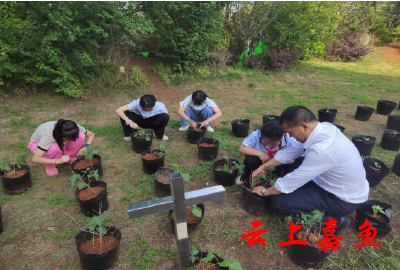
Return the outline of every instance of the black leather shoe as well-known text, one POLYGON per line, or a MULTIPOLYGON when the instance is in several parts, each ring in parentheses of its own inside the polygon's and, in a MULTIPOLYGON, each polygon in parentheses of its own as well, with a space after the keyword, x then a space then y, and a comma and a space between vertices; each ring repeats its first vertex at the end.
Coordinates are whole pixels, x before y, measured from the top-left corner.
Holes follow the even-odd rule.
POLYGON ((335 236, 339 236, 342 231, 347 228, 350 224, 350 220, 346 217, 341 217, 339 221, 338 219, 337 226, 339 227, 337 227, 335 232, 335 236))

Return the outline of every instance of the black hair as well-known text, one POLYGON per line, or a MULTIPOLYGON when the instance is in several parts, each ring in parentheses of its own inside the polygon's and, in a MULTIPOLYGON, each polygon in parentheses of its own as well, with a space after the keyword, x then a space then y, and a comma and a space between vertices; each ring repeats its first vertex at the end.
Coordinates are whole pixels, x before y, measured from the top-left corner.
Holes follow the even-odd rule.
POLYGON ((273 141, 279 141, 281 140, 284 133, 284 131, 283 129, 277 120, 272 121, 268 122, 261 127, 261 130, 260 128, 262 138, 267 138, 272 140, 273 141))
POLYGON ((292 106, 290 107, 289 107, 283 111, 280 117, 279 123, 281 124, 285 123, 290 127, 296 127, 300 125, 302 123, 310 123, 316 121, 316 118, 314 114, 308 109, 302 106, 292 106))
POLYGON ((199 90, 195 91, 192 95, 192 101, 194 104, 195 105, 202 105, 207 98, 208 97, 203 91, 199 90))
POLYGON ((69 120, 59 119, 57 122, 53 131, 53 136, 62 152, 63 154, 64 152, 64 147, 63 138, 65 138, 72 141, 76 141, 79 135, 79 129, 77 125, 74 121, 69 120))
POLYGON ((151 108, 155 106, 156 100, 156 99, 154 95, 150 95, 146 94, 147 95, 143 95, 140 99, 140 103, 139 103, 142 108, 151 108))

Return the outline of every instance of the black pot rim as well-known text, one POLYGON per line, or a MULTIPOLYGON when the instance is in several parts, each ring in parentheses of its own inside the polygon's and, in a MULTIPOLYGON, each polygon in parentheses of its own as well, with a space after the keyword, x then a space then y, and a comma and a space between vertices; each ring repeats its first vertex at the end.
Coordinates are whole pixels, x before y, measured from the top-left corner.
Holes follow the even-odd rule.
POLYGON ((377 170, 376 172, 382 175, 388 175, 390 173, 390 169, 389 169, 384 162, 378 159, 370 157, 366 157, 363 161, 366 165, 374 165, 375 161, 376 162, 381 166, 381 168, 379 172, 377 170))
POLYGON ((395 108, 397 105, 397 103, 393 101, 387 100, 378 100, 378 103, 383 103, 389 105, 393 105, 395 108))
MULTIPOLYGON (((240 124, 238 123, 240 119, 233 119, 231 122, 231 124, 240 124)), ((241 120, 242 121, 246 121, 243 123, 241 124, 246 124, 250 123, 250 120, 246 118, 241 120)))
POLYGON ((162 159, 165 157, 165 152, 158 149, 153 149, 151 150, 146 150, 142 151, 141 155, 141 159, 143 159, 143 156, 146 154, 150 153, 159 152, 163 153, 163 154, 161 158, 158 158, 155 160, 162 159))
MULTIPOLYGON (((21 164, 21 169, 16 168, 15 170, 17 171, 26 170, 27 170, 27 172, 19 177, 18 178, 14 178, 4 177, 5 174, 9 172, 4 171, 0 171, 0 177, 7 179, 18 179, 24 176, 29 173, 30 173, 30 167, 26 164, 22 165, 21 164)), ((15 164, 11 164, 13 165, 9 165, 10 167, 15 166, 15 164)))
POLYGON ((197 142, 198 147, 200 147, 200 144, 205 143, 209 143, 206 141, 210 140, 213 140, 212 144, 215 144, 217 148, 218 145, 219 147, 219 141, 216 139, 208 137, 202 137, 204 138, 200 138, 197 142))
MULTIPOLYGON (((376 137, 371 136, 367 135, 362 135, 356 134, 358 135, 353 135, 352 137, 352 141, 353 139, 357 139, 365 137, 372 139, 371 140, 367 142, 370 143, 371 143, 376 141, 376 137)), ((366 142, 368 141, 364 141, 362 142, 366 142)))
MULTIPOLYGON (((120 230, 117 228, 113 226, 106 226, 108 232, 111 229, 113 229, 114 233, 116 230, 118 233, 118 234, 117 238, 113 237, 114 239, 118 240, 118 245, 115 247, 109 250, 105 251, 101 253, 96 253, 96 255, 104 254, 105 253, 115 249, 118 249, 121 243, 122 238, 122 234, 120 230)), ((91 234, 88 229, 87 227, 84 231, 80 231, 76 236, 75 234, 75 239, 79 236, 77 235, 86 234, 91 234)), ((82 251, 81 246, 82 245, 77 245, 77 243, 75 243, 78 250, 84 254, 93 254, 91 253, 86 253, 82 251)), ((111 235, 105 234, 107 236, 112 236, 112 233, 111 235)))
MULTIPOLYGON (((74 166, 79 162, 82 160, 85 160, 84 156, 80 156, 82 157, 78 157, 70 166, 71 169, 74 170, 84 170, 88 168, 89 168, 89 167, 82 169, 74 169, 74 166)), ((93 159, 95 158, 99 160, 100 163, 101 161, 101 156, 97 154, 95 154, 94 156, 93 154, 93 159)))
POLYGON ((363 105, 358 105, 357 108, 368 109, 369 110, 373 110, 374 112, 375 108, 363 105))
POLYGON ((333 109, 332 107, 332 109, 328 108, 326 109, 319 109, 318 112, 323 112, 328 113, 335 112, 339 111, 337 109, 333 109), (329 110, 329 112, 326 112, 326 110, 329 110))

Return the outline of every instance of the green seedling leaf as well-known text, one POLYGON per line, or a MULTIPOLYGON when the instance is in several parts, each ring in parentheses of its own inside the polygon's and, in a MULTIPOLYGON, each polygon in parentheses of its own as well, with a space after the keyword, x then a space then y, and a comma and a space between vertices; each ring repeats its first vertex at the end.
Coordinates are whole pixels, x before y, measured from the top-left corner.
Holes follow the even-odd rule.
POLYGON ((199 252, 199 250, 193 247, 191 250, 191 256, 194 256, 198 254, 199 252))
POLYGON ((217 265, 220 267, 230 267, 231 265, 231 261, 230 260, 226 260, 226 259, 217 265))
POLYGON ((195 205, 193 205, 192 212, 194 215, 200 218, 202 216, 202 212, 201 208, 195 205))
POLYGON ((214 257, 214 256, 212 252, 208 252, 207 257, 206 257, 202 259, 201 260, 201 261, 206 262, 210 262, 214 257))
POLYGON ((150 141, 151 140, 149 136, 148 138, 147 135, 145 139, 146 141, 150 141))
POLYGON ((229 171, 229 167, 228 164, 225 163, 223 166, 223 170, 224 172, 228 172, 229 171))
POLYGON ((243 269, 240 264, 239 262, 235 261, 234 261, 230 267, 229 269, 232 270, 243 270, 243 269))
POLYGON ((184 180, 185 181, 189 183, 190 183, 190 177, 189 173, 181 173, 182 177, 184 180))
POLYGON ((84 183, 78 183, 77 188, 78 186, 79 191, 80 190, 86 187, 86 184, 84 183))

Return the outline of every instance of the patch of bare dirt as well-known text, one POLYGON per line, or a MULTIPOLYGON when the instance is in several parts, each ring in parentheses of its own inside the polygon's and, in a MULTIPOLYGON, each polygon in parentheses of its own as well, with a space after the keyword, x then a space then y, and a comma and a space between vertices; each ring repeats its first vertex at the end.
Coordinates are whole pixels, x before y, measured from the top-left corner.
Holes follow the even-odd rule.
POLYGON ((389 43, 389 44, 382 46, 376 48, 377 50, 378 51, 384 55, 387 58, 394 60, 400 60, 400 43, 389 43))

